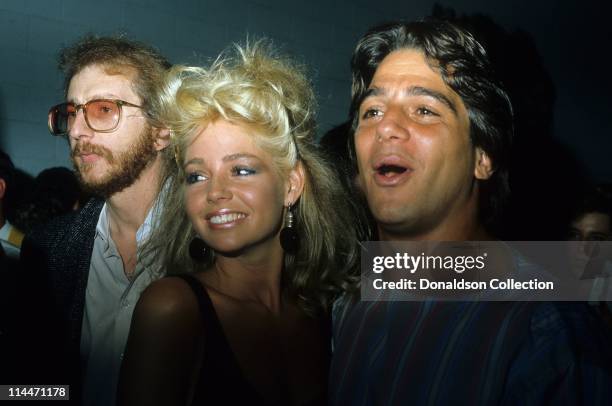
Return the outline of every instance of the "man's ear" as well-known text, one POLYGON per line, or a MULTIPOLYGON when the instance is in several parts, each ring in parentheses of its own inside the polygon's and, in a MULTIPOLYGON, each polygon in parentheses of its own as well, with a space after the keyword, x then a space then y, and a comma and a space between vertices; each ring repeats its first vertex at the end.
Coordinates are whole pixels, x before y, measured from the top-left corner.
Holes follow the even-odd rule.
POLYGON ((488 154, 481 148, 477 147, 475 157, 475 165, 474 174, 475 178, 481 180, 485 180, 490 178, 494 172, 493 165, 492 161, 488 154))
POLYGON ((170 130, 166 128, 157 128, 153 130, 156 132, 155 140, 154 144, 156 151, 160 151, 166 148, 170 143, 170 130))
POLYGON ((3 199, 6 192, 6 183, 4 179, 0 178, 0 200, 2 200, 3 199))
POLYGON ((304 188, 305 178, 305 170, 303 165, 301 161, 298 161, 294 168, 289 173, 288 185, 285 200, 285 206, 288 206, 294 204, 302 194, 304 188))

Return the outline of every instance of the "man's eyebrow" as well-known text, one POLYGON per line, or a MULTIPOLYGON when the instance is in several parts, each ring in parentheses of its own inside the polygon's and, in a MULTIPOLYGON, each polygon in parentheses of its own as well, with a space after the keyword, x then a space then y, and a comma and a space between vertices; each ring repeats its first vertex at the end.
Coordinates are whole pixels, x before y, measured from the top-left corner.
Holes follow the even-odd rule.
MULTIPOLYGON (((96 100, 101 99, 111 100, 115 99, 122 100, 122 98, 113 93, 99 93, 101 94, 96 94, 91 97, 83 103, 83 104, 88 102, 92 100, 96 100)), ((66 101, 68 102, 76 104, 81 104, 78 101, 73 98, 71 98, 66 101)))
MULTIPOLYGON (((432 89, 420 86, 412 86, 402 90, 403 93, 408 96, 428 96, 433 98, 439 101, 444 104, 456 114, 457 110, 455 105, 447 96, 442 93, 432 89)), ((383 95, 389 93, 389 89, 385 88, 377 87, 372 87, 367 89, 364 95, 363 100, 371 97, 383 95)))
POLYGON ((453 102, 445 95, 435 90, 423 87, 418 86, 415 86, 404 89, 404 94, 412 96, 427 96, 432 97, 444 104, 449 108, 456 114, 457 110, 453 102))
POLYGON ((368 97, 372 97, 381 95, 387 92, 386 89, 378 87, 371 87, 366 90, 366 91, 363 96, 362 100, 364 100, 368 98, 368 97))

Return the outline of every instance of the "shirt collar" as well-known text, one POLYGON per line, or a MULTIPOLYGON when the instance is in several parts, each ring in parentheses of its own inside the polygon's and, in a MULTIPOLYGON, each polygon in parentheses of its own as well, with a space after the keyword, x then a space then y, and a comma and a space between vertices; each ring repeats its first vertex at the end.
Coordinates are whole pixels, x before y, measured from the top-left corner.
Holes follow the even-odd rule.
POLYGON ((107 213, 107 206, 106 201, 101 210, 96 227, 96 231, 95 238, 100 240, 102 244, 102 251, 106 257, 114 255, 118 255, 111 250, 111 240, 109 236, 109 225, 107 213))
POLYGON ((148 237, 154 224, 157 220, 159 208, 158 199, 156 200, 151 208, 148 212, 142 225, 138 229, 136 233, 136 237, 137 245, 140 246, 144 240, 148 237))
POLYGON ((107 213, 107 206, 106 201, 101 210, 96 227, 96 237, 99 237, 108 242, 109 228, 107 213))
MULTIPOLYGON (((168 192, 169 186, 169 182, 166 182, 148 212, 142 225, 141 224, 136 233, 137 246, 140 247, 145 240, 150 235, 151 231, 157 224, 161 215, 163 198, 168 192)), ((109 222, 107 212, 107 203, 105 202, 102 208, 96 228, 96 237, 100 237, 105 242, 107 247, 109 243, 109 222)))
POLYGON ((8 240, 9 232, 10 234, 11 225, 8 220, 5 220, 4 226, 0 227, 0 239, 7 240, 8 240))
POLYGON ((136 238, 138 246, 145 242, 146 238, 151 234, 152 229, 158 225, 163 207, 163 203, 169 191, 171 181, 167 180, 162 187, 156 198, 143 223, 137 231, 136 238))

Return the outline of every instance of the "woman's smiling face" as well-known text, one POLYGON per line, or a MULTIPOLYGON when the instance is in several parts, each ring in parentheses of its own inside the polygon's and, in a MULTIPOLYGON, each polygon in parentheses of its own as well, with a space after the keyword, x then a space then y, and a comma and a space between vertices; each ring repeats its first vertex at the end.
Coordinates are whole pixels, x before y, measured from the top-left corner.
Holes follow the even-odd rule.
POLYGON ((247 126, 235 124, 220 119, 209 124, 195 137, 193 142, 186 148, 184 160, 185 184, 185 201, 186 211, 196 231, 212 249, 220 253, 236 254, 250 248, 268 244, 279 244, 277 236, 282 225, 283 209, 288 202, 289 181, 281 177, 274 165, 271 155, 256 145, 251 129, 247 126))

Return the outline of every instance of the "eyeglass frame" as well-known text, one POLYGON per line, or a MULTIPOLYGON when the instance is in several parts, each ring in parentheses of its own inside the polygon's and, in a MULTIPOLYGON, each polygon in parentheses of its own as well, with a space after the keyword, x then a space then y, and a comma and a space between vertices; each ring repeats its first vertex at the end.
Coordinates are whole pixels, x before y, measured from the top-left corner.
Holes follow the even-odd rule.
POLYGON ((70 132, 68 128, 66 132, 60 133, 54 133, 52 128, 51 119, 52 112, 62 105, 74 105, 75 111, 75 120, 79 110, 83 110, 83 116, 88 127, 92 130, 99 133, 110 133, 117 129, 121 121, 123 106, 134 107, 142 109, 144 107, 119 99, 105 99, 101 98, 99 99, 93 99, 81 104, 75 104, 72 102, 66 102, 55 105, 50 108, 48 114, 48 128, 51 134, 55 136, 66 136, 70 132), (87 105, 94 102, 112 102, 116 104, 119 110, 119 116, 116 123, 112 128, 105 130, 99 130, 92 127, 87 116, 87 105))

